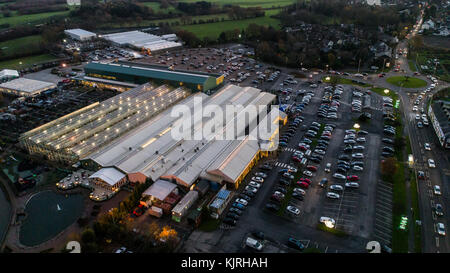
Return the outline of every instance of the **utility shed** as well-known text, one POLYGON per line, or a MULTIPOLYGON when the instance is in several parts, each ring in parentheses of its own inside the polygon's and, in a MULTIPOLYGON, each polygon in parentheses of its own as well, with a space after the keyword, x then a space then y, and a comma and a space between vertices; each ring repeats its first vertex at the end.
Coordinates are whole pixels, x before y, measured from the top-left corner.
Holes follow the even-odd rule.
POLYGON ((163 180, 157 180, 154 184, 149 187, 143 194, 143 197, 148 196, 152 199, 155 200, 164 200, 169 194, 175 190, 176 186, 176 184, 163 180))

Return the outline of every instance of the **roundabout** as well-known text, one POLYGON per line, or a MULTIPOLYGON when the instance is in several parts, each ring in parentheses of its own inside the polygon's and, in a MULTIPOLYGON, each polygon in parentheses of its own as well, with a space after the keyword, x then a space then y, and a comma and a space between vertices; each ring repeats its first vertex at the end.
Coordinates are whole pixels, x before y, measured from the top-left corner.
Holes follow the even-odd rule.
POLYGON ((418 78, 405 76, 393 76, 386 79, 387 82, 393 85, 406 88, 418 88, 425 87, 429 84, 426 81, 418 78))

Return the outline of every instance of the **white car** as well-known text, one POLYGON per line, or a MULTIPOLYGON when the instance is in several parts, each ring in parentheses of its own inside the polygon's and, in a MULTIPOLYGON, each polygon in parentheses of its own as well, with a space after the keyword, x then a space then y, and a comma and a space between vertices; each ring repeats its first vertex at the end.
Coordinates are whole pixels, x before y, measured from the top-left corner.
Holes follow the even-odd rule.
POLYGON ((326 152, 325 151, 320 149, 317 149, 313 151, 318 154, 325 155, 326 152))
POLYGON ((345 189, 340 185, 331 185, 330 188, 330 190, 338 191, 342 191, 345 189))
POLYGON ((331 199, 339 199, 340 197, 340 195, 336 193, 332 192, 327 192, 326 196, 331 199))
POLYGON ((366 141, 365 137, 360 137, 355 140, 358 142, 366 142, 366 141))
POLYGON ((435 163, 433 159, 428 159, 428 162, 429 168, 435 168, 436 167, 435 163))
POLYGON ((305 175, 309 177, 312 177, 313 173, 310 171, 306 170, 302 173, 305 175))
POLYGON ((126 251, 126 247, 122 247, 118 249, 114 252, 117 253, 125 253, 126 251))
POLYGON ((343 175, 339 173, 337 173, 333 174, 333 176, 334 178, 346 180, 346 176, 343 175))
POLYGON ((436 185, 433 187, 434 193, 436 195, 441 195, 441 191, 440 186, 436 185))
POLYGON ((334 228, 336 223, 334 219, 329 217, 322 216, 322 218, 321 216, 319 222, 324 224, 328 227, 330 228, 334 228))
POLYGON ((364 155, 361 153, 354 153, 356 154, 352 154, 352 158, 360 159, 364 158, 364 155))
POLYGON ((257 193, 258 189, 254 187, 248 186, 246 186, 245 189, 247 191, 249 191, 253 193, 257 193))
POLYGON ((287 211, 288 211, 293 214, 295 215, 299 215, 300 213, 300 209, 297 208, 297 207, 289 205, 288 207, 287 205, 287 211))
POLYGON ((431 151, 431 145, 429 143, 426 143, 424 144, 425 150, 431 151))
POLYGON ((284 172, 282 176, 291 180, 294 179, 294 176, 286 172, 285 174, 284 172))
POLYGON ((245 200, 240 198, 239 198, 234 201, 245 206, 249 205, 247 204, 249 203, 245 200))
POLYGON ((260 183, 263 183, 264 181, 265 180, 261 177, 255 176, 250 180, 260 183))
POLYGON ((353 182, 347 182, 346 184, 345 182, 345 187, 350 188, 359 188, 359 183, 353 182))
POLYGON ((416 114, 415 117, 416 120, 420 120, 420 115, 418 114, 416 114))
POLYGON ((260 188, 261 184, 257 183, 258 182, 251 181, 250 183, 249 181, 249 186, 251 186, 256 188, 260 188))
POLYGON ((436 229, 439 235, 444 236, 446 235, 445 229, 445 225, 442 223, 437 223, 436 225, 436 229))
POLYGON ((356 165, 354 165, 352 169, 355 171, 363 171, 363 167, 356 165))
POLYGON ((303 195, 306 195, 306 191, 300 188, 294 188, 294 190, 293 191, 303 195))
POLYGON ((412 110, 414 111, 418 111, 418 106, 416 105, 414 106, 413 106, 412 110))
POLYGON ((254 174, 256 175, 254 176, 258 177, 267 178, 267 174, 262 172, 258 172, 254 174))
POLYGON ((330 172, 331 170, 331 163, 327 163, 325 168, 324 171, 326 172, 330 172))

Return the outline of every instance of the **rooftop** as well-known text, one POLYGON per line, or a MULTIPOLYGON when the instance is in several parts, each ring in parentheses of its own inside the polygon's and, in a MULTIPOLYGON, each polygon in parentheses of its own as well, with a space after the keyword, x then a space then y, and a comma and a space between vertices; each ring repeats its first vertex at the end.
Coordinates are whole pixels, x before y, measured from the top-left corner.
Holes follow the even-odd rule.
POLYGON ((24 78, 18 78, 13 80, 0 84, 0 88, 8 89, 22 92, 33 93, 44 90, 54 88, 57 86, 54 83, 35 80, 24 78))

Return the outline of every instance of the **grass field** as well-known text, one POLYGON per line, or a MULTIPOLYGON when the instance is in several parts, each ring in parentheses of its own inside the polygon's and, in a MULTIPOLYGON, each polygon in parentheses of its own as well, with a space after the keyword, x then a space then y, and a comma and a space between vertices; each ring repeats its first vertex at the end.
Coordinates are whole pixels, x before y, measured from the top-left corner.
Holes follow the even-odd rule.
POLYGON ((43 62, 54 60, 58 59, 57 58, 51 55, 47 54, 41 54, 43 55, 38 55, 21 58, 17 59, 0 62, 0 69, 5 69, 5 68, 18 70, 31 66, 31 65, 43 62))
POLYGON ((19 15, 8 17, 1 17, 0 20, 0 25, 3 24, 8 24, 11 26, 9 27, 15 26, 20 24, 33 23, 38 23, 43 20, 49 18, 53 16, 61 16, 68 15, 70 11, 58 11, 56 12, 51 12, 34 14, 24 15, 19 15))
POLYGON ((156 2, 144 2, 140 3, 150 8, 155 12, 162 12, 167 13, 171 11, 174 12, 178 11, 173 6, 169 5, 169 7, 165 9, 163 9, 160 7, 160 3, 156 2))
MULTIPOLYGON (((209 0, 208 2, 216 3, 220 5, 224 5, 229 4, 238 5, 242 7, 258 7, 258 6, 262 8, 281 7, 290 5, 296 2, 296 0, 209 0)), ((177 2, 184 2, 191 3, 199 1, 197 0, 181 0, 177 2)))
POLYGON ((270 16, 279 12, 279 10, 271 10, 266 12, 266 16, 262 17, 239 20, 219 22, 206 24, 202 24, 181 26, 177 27, 179 29, 183 29, 191 32, 201 39, 207 37, 214 39, 218 38, 221 32, 231 30, 237 29, 241 30, 247 28, 251 24, 256 24, 260 25, 271 26, 277 29, 280 28, 279 24, 279 20, 270 17, 270 16))
POLYGON ((0 42, 0 50, 3 52, 2 56, 9 56, 17 52, 26 52, 34 48, 37 48, 42 40, 42 37, 39 35, 31 35, 33 36, 28 36, 16 39, 10 40, 4 42, 0 42))
POLYGON ((410 77, 407 79, 403 76, 393 76, 395 77, 390 77, 386 79, 387 82, 394 85, 399 86, 406 88, 418 88, 427 86, 427 82, 424 80, 418 78, 410 77))

